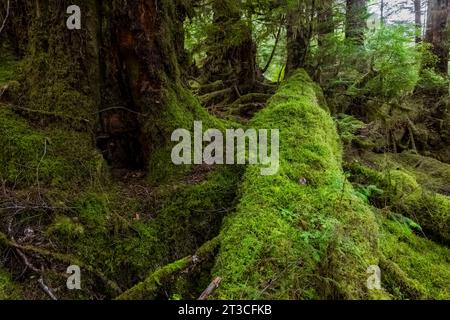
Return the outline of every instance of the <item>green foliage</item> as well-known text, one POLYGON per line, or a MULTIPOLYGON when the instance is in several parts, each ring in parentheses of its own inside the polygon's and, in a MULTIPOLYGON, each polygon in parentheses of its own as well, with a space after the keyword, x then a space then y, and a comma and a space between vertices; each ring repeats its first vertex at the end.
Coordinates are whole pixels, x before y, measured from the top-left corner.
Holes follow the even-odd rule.
POLYGON ((376 31, 373 36, 369 37, 367 47, 369 56, 372 62, 372 67, 376 70, 377 75, 369 80, 367 84, 363 89, 371 95, 389 101, 393 99, 401 98, 413 91, 419 78, 420 50, 410 40, 414 38, 415 30, 408 26, 399 25, 384 27, 376 31))
POLYGON ((448 94, 449 88, 449 84, 448 80, 441 75, 435 72, 434 69, 423 69, 420 75, 420 80, 417 85, 416 92, 419 93, 433 96, 437 96, 441 95, 448 94))
POLYGON ((360 115, 369 115, 373 116, 379 112, 381 107, 386 104, 394 104, 413 92, 419 79, 420 64, 424 50, 419 46, 414 45, 415 28, 408 25, 387 25, 375 30, 367 35, 366 45, 363 49, 337 35, 328 40, 334 43, 323 50, 331 50, 332 52, 321 52, 320 55, 332 55, 337 63, 323 75, 321 81, 332 104, 331 108, 337 112, 351 112, 360 115), (368 106, 368 100, 372 105, 368 106))
POLYGON ((337 120, 337 124, 339 135, 341 139, 344 144, 350 144, 356 139, 356 135, 357 131, 365 127, 365 123, 359 120, 352 116, 343 114, 339 114, 337 120))

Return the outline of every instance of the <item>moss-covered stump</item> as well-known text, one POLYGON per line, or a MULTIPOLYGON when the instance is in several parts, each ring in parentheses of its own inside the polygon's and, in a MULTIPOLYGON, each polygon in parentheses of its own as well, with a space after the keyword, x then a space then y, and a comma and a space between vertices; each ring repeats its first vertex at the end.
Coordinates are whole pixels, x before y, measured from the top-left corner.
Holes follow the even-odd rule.
POLYGON ((366 298, 371 296, 366 287, 368 265, 378 264, 377 241, 377 225, 372 211, 358 198, 344 176, 341 163, 342 151, 335 124, 326 108, 320 104, 317 87, 302 70, 289 79, 269 102, 268 107, 259 113, 251 123, 254 128, 280 129, 280 171, 274 176, 261 176, 259 166, 250 166, 245 174, 241 187, 241 197, 237 212, 227 218, 221 233, 221 245, 212 276, 220 276, 223 280, 216 294, 217 299, 291 299, 336 298, 349 299, 366 298))

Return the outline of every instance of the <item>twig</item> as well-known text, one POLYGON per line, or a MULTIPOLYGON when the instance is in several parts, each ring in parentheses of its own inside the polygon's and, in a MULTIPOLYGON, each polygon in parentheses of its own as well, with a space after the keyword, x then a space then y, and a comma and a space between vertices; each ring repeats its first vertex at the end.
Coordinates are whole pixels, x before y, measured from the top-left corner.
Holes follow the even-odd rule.
POLYGON ((40 288, 53 300, 58 300, 49 287, 46 285, 45 284, 42 277, 38 279, 38 281, 40 288))
POLYGON ((279 28, 275 39, 275 43, 272 51, 268 61, 266 65, 261 71, 263 74, 266 73, 270 66, 272 62, 275 55, 276 51, 277 50, 283 26, 285 18, 283 17, 281 21, 280 26, 279 28))
POLYGON ((39 197, 42 202, 42 197, 40 189, 39 174, 39 172, 40 166, 45 157, 47 153, 47 136, 44 140, 44 149, 43 154, 37 166, 36 171, 36 180, 38 191, 39 197))
POLYGON ((7 3, 6 15, 1 27, 0 28, 0 34, 1 34, 6 25, 7 20, 9 16, 10 10, 10 0, 8 0, 7 3))
POLYGON ((11 228, 12 220, 8 225, 8 229, 10 240, 8 241, 5 235, 0 232, 0 240, 6 241, 6 244, 12 247, 16 253, 20 256, 24 263, 27 268, 40 275, 38 282, 40 288, 53 300, 58 300, 51 290, 44 282, 43 277, 42 279, 43 268, 41 269, 38 268, 31 263, 26 254, 21 250, 26 248, 25 247, 18 245, 15 241, 11 228))
POLYGON ((210 284, 206 289, 200 296, 198 299, 199 300, 207 300, 210 295, 218 288, 222 279, 220 278, 222 277, 216 277, 210 284))

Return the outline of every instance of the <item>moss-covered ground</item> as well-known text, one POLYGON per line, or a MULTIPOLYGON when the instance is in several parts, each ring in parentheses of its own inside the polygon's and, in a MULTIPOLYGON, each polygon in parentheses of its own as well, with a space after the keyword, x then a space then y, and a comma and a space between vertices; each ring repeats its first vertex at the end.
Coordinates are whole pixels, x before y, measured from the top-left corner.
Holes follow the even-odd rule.
MULTIPOLYGON (((37 267, 46 267, 42 276, 51 288, 60 288, 65 286, 65 268, 70 264, 79 264, 83 271, 83 290, 76 292, 57 290, 61 298, 90 299, 94 298, 193 299, 217 276, 223 278, 220 287, 214 294, 214 298, 273 299, 449 298, 450 269, 449 252, 449 165, 412 153, 378 155, 368 151, 353 161, 343 163, 343 143, 352 143, 352 133, 363 125, 347 119, 336 124, 326 107, 321 91, 302 70, 287 81, 248 125, 260 129, 280 129, 280 170, 273 176, 260 176, 261 166, 236 167, 216 166, 203 172, 194 167, 172 165, 170 161, 171 142, 163 139, 152 154, 146 177, 120 182, 112 178, 100 152, 96 149, 92 130, 95 119, 92 101, 76 95, 61 97, 60 92, 72 93, 71 84, 48 79, 37 87, 24 84, 30 101, 24 101, 25 110, 15 105, 0 102, 0 226, 0 253, 6 258, 0 267, 0 299, 31 298, 48 298, 37 288, 35 272, 25 267, 19 256, 11 253, 20 248, 37 267), (384 290, 373 292, 366 288, 367 267, 378 264, 382 269, 384 290), (73 106, 74 100, 83 102, 78 111, 62 116, 59 112, 73 106)), ((170 137, 173 130, 180 128, 192 129, 194 120, 202 121, 205 129, 237 127, 236 123, 220 120, 208 114, 190 92, 175 83, 168 87, 164 95, 166 108, 144 124, 142 130, 149 137, 170 137)), ((0 61, 0 87, 14 79, 13 63, 0 61)), ((50 63, 41 56, 44 67, 50 63)))

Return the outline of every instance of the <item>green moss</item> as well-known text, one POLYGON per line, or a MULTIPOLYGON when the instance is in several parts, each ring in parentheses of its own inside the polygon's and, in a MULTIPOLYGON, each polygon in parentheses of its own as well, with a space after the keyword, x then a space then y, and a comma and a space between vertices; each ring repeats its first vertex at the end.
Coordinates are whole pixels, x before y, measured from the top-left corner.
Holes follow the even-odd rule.
POLYGON ((161 285, 161 280, 168 277, 173 275, 175 272, 179 272, 183 269, 187 268, 190 264, 191 258, 187 257, 159 269, 158 269, 153 273, 144 281, 140 283, 117 298, 123 300, 149 300, 156 299, 159 293, 159 289, 161 285))
POLYGON ((41 130, 30 127, 26 121, 15 114, 6 107, 1 107, 0 112, 0 141, 3 151, 0 155, 0 176, 8 182, 15 183, 19 186, 35 185, 38 179, 41 183, 64 188, 77 183, 96 180, 101 173, 101 169, 104 163, 102 157, 91 144, 91 139, 87 133, 49 128, 45 130, 41 130))
POLYGON ((172 148, 176 145, 168 139, 176 129, 186 129, 193 132, 193 126, 195 121, 201 121, 204 130, 211 128, 217 129, 223 131, 226 129, 237 127, 236 123, 217 118, 209 114, 205 108, 203 108, 197 98, 192 95, 193 94, 179 84, 175 84, 166 91, 164 96, 165 106, 161 113, 156 115, 151 121, 145 122, 143 130, 150 140, 154 137, 159 137, 158 145, 155 146, 149 163, 148 178, 149 182, 155 184, 163 182, 165 183, 177 180, 190 171, 193 167, 186 165, 177 166, 170 161, 172 148), (160 137, 166 137, 165 139, 160 137))
POLYGON ((55 236, 60 237, 69 241, 73 240, 73 239, 83 235, 85 231, 83 226, 75 222, 71 218, 64 216, 57 216, 52 224, 48 227, 47 232, 47 236, 55 236))
POLYGON ((0 45, 0 93, 1 91, 1 86, 7 83, 15 78, 15 68, 17 64, 17 61, 10 52, 7 48, 0 45))
POLYGON ((373 168, 379 171, 402 169, 412 175, 423 188, 429 191, 440 193, 446 195, 450 195, 450 187, 448 183, 450 180, 450 164, 444 163, 432 158, 420 155, 413 152, 404 152, 400 154, 394 154, 388 153, 381 155, 382 154, 366 153, 362 158, 363 164, 371 164, 373 168))
POLYGON ((450 299, 450 293, 450 250, 447 248, 415 234, 409 225, 398 220, 386 220, 382 224, 383 226, 380 233, 380 247, 385 257, 388 261, 383 264, 383 285, 396 299, 450 299))
POLYGON ((227 218, 221 234, 221 249, 212 274, 224 278, 217 294, 218 298, 235 299, 239 298, 252 299, 364 298, 370 296, 365 287, 367 266, 379 263, 376 247, 377 227, 372 211, 354 194, 341 169, 342 151, 334 122, 325 108, 320 108, 316 93, 316 88, 303 70, 297 73, 284 84, 265 109, 256 116, 251 125, 257 128, 269 128, 280 129, 280 154, 281 168, 275 176, 262 176, 258 166, 249 166, 241 186, 241 198, 236 213, 227 218))
POLYGON ((450 243, 450 198, 432 190, 442 190, 448 165, 440 163, 435 160, 406 153, 399 155, 388 155, 380 156, 372 154, 366 154, 362 162, 354 162, 348 166, 353 175, 353 182, 368 185, 375 185, 384 191, 383 195, 375 203, 382 206, 389 206, 390 210, 403 215, 418 223, 427 235, 439 241, 450 243), (423 184, 418 183, 418 177, 423 184), (369 163, 373 168, 368 167, 369 163))
POLYGON ((218 238, 212 240, 207 242, 199 248, 194 256, 185 257, 158 269, 153 272, 144 280, 122 294, 117 298, 120 300, 148 300, 157 299, 163 295, 168 295, 173 292, 172 296, 181 298, 188 294, 192 294, 192 282, 196 282, 191 279, 194 273, 198 273, 206 262, 210 261, 218 244, 218 238))
POLYGON ((11 279, 10 275, 5 272, 1 269, 0 270, 0 300, 16 300, 21 299, 21 295, 19 287, 15 284, 13 282, 11 279))
MULTIPOLYGON (((147 212, 140 212, 138 200, 127 194, 122 194, 120 188, 106 189, 101 192, 93 190, 84 191, 73 204, 73 215, 56 216, 48 228, 46 234, 57 247, 95 269, 101 271, 107 278, 116 280, 122 288, 128 288, 145 278, 152 272, 163 266, 195 252, 199 246, 216 236, 219 232, 223 217, 232 209, 241 169, 223 166, 208 174, 203 181, 192 183, 167 184, 154 189, 152 196, 159 200, 150 207, 147 212), (139 212, 140 220, 135 219, 135 212, 139 212)), ((115 292, 106 292, 114 297, 115 292)))
POLYGON ((450 244, 450 198, 442 195, 428 192, 421 190, 420 190, 408 195, 404 195, 403 199, 394 204, 394 210, 401 213, 417 222, 423 229, 427 235, 439 241, 450 244))

